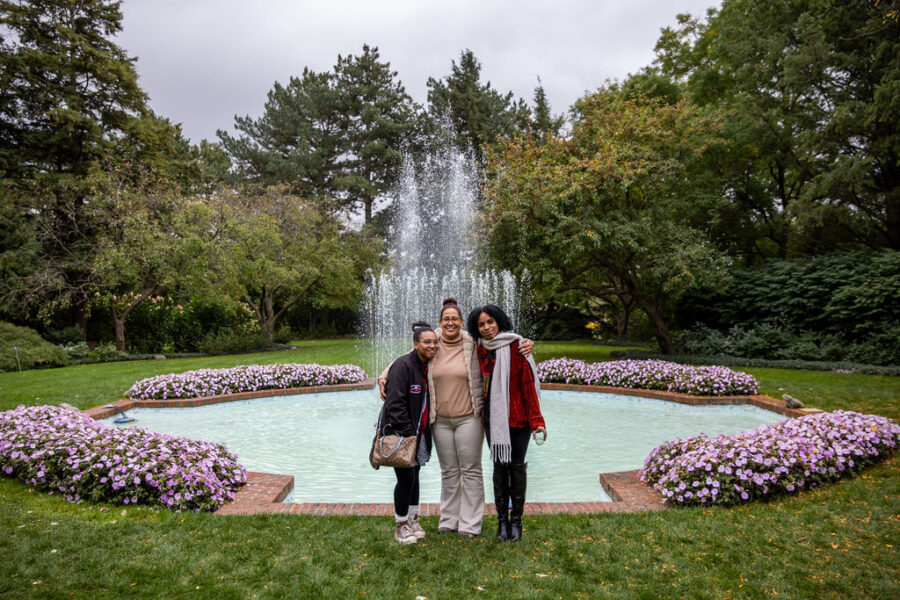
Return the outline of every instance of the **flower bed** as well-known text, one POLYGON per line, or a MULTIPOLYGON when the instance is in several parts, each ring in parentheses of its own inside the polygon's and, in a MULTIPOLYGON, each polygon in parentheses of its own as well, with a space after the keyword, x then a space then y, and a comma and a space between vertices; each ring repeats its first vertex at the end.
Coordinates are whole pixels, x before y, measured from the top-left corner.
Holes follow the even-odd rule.
POLYGON ((367 374, 359 367, 354 365, 275 364, 241 366, 224 369, 207 369, 150 377, 136 382, 126 393, 127 397, 137 399, 189 398, 231 394, 250 391, 363 382, 367 374))
POLYGON ((109 428, 81 413, 52 406, 21 407, 0 413, 0 472, 52 493, 59 493, 72 503, 85 499, 98 502, 160 506, 176 509, 213 510, 234 497, 234 492, 246 482, 246 471, 223 445, 153 433, 137 427, 126 429, 109 428))
POLYGON ((592 363, 566 358, 543 361, 537 365, 539 376, 542 382, 566 383, 640 389, 661 390, 692 395, 722 396, 747 394, 756 395, 760 386, 754 376, 722 367, 684 365, 660 360, 626 360, 592 363))
POLYGON ((712 437, 700 436, 668 442, 650 452, 640 473, 641 479, 662 493, 666 501, 678 505, 719 505, 734 504, 796 492, 856 474, 867 466, 891 454, 900 442, 900 427, 885 417, 846 411, 836 411, 790 419, 754 430, 737 434, 712 437))

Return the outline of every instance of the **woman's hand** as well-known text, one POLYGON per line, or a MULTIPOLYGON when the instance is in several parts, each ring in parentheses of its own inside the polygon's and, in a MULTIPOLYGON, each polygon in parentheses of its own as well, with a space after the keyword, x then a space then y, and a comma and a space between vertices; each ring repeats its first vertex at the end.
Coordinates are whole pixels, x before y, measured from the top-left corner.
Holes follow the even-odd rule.
POLYGON ((519 352, 524 356, 530 355, 533 349, 534 344, 533 340, 527 338, 523 338, 519 343, 519 352))
POLYGON ((534 430, 532 434, 536 442, 537 440, 537 436, 539 432, 543 434, 543 439, 541 443, 547 439, 547 431, 545 426, 539 426, 534 430))
POLYGON ((384 402, 386 398, 386 379, 382 378, 378 378, 377 382, 379 387, 381 400, 384 402))

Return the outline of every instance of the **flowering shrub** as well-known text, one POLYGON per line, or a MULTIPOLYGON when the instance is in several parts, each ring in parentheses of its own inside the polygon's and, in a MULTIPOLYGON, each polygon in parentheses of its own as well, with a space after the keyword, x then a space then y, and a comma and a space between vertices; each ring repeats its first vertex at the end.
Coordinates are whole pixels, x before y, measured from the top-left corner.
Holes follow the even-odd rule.
POLYGON ((541 382, 568 383, 591 385, 601 385, 625 388, 661 390, 694 395, 720 396, 758 393, 759 384, 753 376, 723 367, 685 365, 659 360, 626 360, 592 363, 566 358, 543 361, 536 366, 541 382))
POLYGON ((16 477, 40 489, 61 493, 65 499, 75 502, 85 499, 97 502, 155 505, 177 509, 214 510, 234 496, 234 492, 246 482, 246 471, 223 445, 153 433, 141 428, 118 429, 108 427, 81 413, 52 406, 21 407, 0 413, 0 472, 7 476, 16 477))
POLYGON ((161 375, 137 381, 126 393, 126 397, 138 399, 188 398, 230 394, 251 391, 362 382, 366 376, 364 370, 355 365, 276 364, 241 366, 225 369, 204 369, 176 374, 161 375))
POLYGON ((772 497, 822 485, 857 473, 867 466, 892 453, 900 440, 900 426, 884 417, 847 411, 835 411, 804 416, 738 434, 713 437, 700 436, 668 442, 650 452, 640 473, 641 479, 662 493, 666 501, 681 505, 725 505, 772 497))

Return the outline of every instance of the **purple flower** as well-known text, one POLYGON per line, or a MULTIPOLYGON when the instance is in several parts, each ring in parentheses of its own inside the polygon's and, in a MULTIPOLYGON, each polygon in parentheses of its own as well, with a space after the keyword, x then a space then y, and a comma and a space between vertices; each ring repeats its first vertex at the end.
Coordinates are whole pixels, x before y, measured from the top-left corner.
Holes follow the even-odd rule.
POLYGON ((713 488, 710 498, 712 504, 735 504, 755 497, 794 493, 808 486, 820 486, 843 476, 851 476, 865 466, 872 464, 893 453, 900 442, 900 426, 885 417, 845 411, 837 411, 790 419, 742 433, 709 437, 704 435, 667 442, 653 450, 645 460, 640 478, 662 493, 667 500, 683 504, 698 504, 697 497, 705 498, 706 494, 675 496, 667 492, 678 492, 701 485, 713 488), (692 469, 701 463, 708 468, 692 469))

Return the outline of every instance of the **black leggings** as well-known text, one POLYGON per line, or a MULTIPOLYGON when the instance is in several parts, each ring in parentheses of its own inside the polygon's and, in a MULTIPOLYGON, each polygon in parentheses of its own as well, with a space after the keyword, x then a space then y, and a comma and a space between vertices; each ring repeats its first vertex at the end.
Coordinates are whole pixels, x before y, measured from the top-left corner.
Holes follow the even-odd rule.
POLYGON ((397 480, 394 491, 394 498, 395 514, 401 517, 408 515, 409 507, 419 505, 419 477, 420 465, 415 467, 399 468, 395 467, 394 469, 397 480))
MULTIPOLYGON (((511 464, 524 464, 527 451, 531 435, 529 427, 521 428, 514 428, 510 427, 511 453, 511 464)), ((485 423, 485 431, 488 445, 490 446, 490 430, 489 423, 485 423)))

